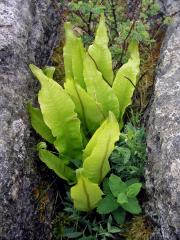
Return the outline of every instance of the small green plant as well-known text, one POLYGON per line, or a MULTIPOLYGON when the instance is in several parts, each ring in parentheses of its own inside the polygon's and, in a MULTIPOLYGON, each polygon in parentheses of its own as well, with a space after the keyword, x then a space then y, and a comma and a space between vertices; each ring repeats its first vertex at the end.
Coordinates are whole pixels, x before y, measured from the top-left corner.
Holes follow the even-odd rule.
POLYGON ((145 138, 145 131, 143 127, 136 127, 131 124, 133 123, 129 123, 125 125, 123 134, 121 134, 119 141, 115 148, 110 157, 110 161, 112 165, 112 171, 119 176, 124 180, 128 180, 131 178, 136 178, 141 179, 144 175, 144 166, 147 159, 146 145, 145 138))
POLYGON ((118 234, 122 232, 122 228, 117 223, 113 221, 113 219, 111 215, 98 215, 98 217, 93 213, 95 212, 88 213, 84 213, 80 212, 73 208, 72 203, 70 199, 70 197, 67 193, 67 197, 64 200, 62 204, 63 204, 63 208, 61 212, 57 215, 53 223, 54 229, 54 235, 56 240, 67 239, 90 240, 101 239, 99 240, 115 239, 115 235, 113 234, 118 234))
POLYGON ((95 30, 95 26, 98 18, 101 13, 105 12, 107 25, 108 27, 108 32, 110 40, 110 48, 114 61, 114 68, 116 69, 124 63, 128 59, 127 48, 128 43, 134 39, 143 45, 149 48, 154 41, 154 36, 150 30, 150 25, 154 17, 158 18, 156 17, 161 7, 153 0, 143 0, 134 2, 133 7, 128 1, 120 0, 106 0, 100 1, 96 0, 84 1, 86 0, 78 1, 73 1, 75 0, 69 2, 68 9, 68 19, 75 24, 75 28, 77 32, 81 35, 86 46, 92 42, 95 30))
POLYGON ((111 54, 108 48, 108 38, 104 15, 102 15, 97 30, 94 42, 86 51, 83 46, 81 39, 75 36, 70 23, 65 23, 66 43, 63 50, 65 73, 66 77, 63 89, 58 83, 53 80, 54 67, 47 67, 42 70, 31 64, 30 69, 42 85, 38 95, 38 100, 40 105, 40 109, 33 108, 30 104, 29 109, 32 125, 37 132, 48 142, 54 145, 55 152, 47 150, 48 145, 45 142, 38 144, 38 150, 40 159, 60 177, 69 183, 75 185, 71 187, 71 199, 73 200, 75 208, 82 211, 89 211, 95 208, 102 197, 103 193, 100 187, 101 182, 110 171, 110 167, 108 159, 114 148, 116 142, 118 141, 120 132, 123 126, 123 116, 127 107, 131 104, 131 100, 137 80, 140 62, 137 42, 131 42, 128 49, 129 53, 129 59, 117 72, 115 78, 112 68, 112 61, 111 54))
POLYGON ((135 179, 130 179, 129 181, 123 182, 119 176, 112 174, 109 178, 105 183, 104 188, 104 192, 106 195, 99 203, 97 208, 97 212, 100 214, 108 214, 112 212, 113 216, 115 216, 115 220, 117 220, 117 218, 118 214, 119 214, 121 218, 118 223, 123 223, 125 219, 125 211, 126 211, 132 214, 137 214, 141 213, 141 208, 136 197, 140 191, 142 184, 140 183, 135 179))

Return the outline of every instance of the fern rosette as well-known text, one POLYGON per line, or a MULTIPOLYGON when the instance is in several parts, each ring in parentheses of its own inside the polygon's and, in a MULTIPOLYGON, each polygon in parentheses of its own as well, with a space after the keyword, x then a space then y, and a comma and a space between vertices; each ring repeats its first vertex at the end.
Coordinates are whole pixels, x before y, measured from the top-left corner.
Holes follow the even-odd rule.
MULTIPOLYGON (((131 103, 131 100, 139 72, 139 66, 140 62, 139 57, 138 46, 136 42, 132 42, 129 47, 129 60, 118 71, 115 77, 112 68, 112 58, 108 46, 108 37, 104 15, 102 15, 97 30, 94 42, 88 49, 84 49, 81 39, 74 34, 72 27, 70 23, 65 23, 65 32, 66 42, 63 50, 65 73, 64 87, 60 86, 57 82, 53 80, 54 68, 48 67, 42 70, 31 64, 30 69, 41 84, 41 88, 38 94, 39 109, 35 108, 30 105, 28 107, 32 125, 36 132, 40 134, 48 143, 53 144, 57 152, 54 153, 46 149, 46 146, 40 147, 38 149, 40 159, 61 178, 71 184, 75 184, 71 188, 71 197, 74 203, 75 208, 82 211, 89 211, 95 208, 102 199, 103 192, 99 187, 105 177, 110 171, 109 157, 119 139, 120 131, 123 125, 123 116, 126 109, 131 103)), ((126 197, 131 201, 136 201, 132 191, 139 186, 135 185, 133 189, 129 187, 125 196, 120 192, 117 199, 113 206, 120 204, 125 207, 128 203, 125 202, 126 197)), ((104 201, 108 202, 112 200, 112 196, 107 196, 104 201)))

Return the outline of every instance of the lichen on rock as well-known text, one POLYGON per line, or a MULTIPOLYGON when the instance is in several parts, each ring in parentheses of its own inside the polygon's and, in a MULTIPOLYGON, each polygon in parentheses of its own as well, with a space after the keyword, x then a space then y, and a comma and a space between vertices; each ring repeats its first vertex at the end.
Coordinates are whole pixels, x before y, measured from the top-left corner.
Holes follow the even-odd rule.
POLYGON ((23 1, 15 0, 0 1, 0 73, 1 85, 0 108, 0 239, 7 240, 17 240, 50 239, 52 234, 51 225, 51 217, 53 201, 49 201, 46 207, 45 219, 42 223, 39 218, 38 203, 33 191, 42 183, 43 177, 37 165, 35 150, 35 145, 36 141, 32 133, 26 109, 26 103, 34 97, 38 86, 36 81, 32 76, 28 68, 28 63, 34 63, 38 65, 43 65, 47 64, 51 56, 53 47, 55 46, 57 37, 57 31, 59 23, 59 13, 54 8, 52 1, 46 0, 23 1))
POLYGON ((149 109, 150 113, 148 124, 147 144, 148 150, 148 163, 146 171, 146 187, 149 199, 146 209, 147 212, 152 218, 157 225, 159 233, 155 233, 152 239, 175 240, 180 238, 180 12, 180 1, 162 1, 167 15, 174 15, 172 23, 168 27, 161 52, 159 64, 157 71, 153 100, 149 109))

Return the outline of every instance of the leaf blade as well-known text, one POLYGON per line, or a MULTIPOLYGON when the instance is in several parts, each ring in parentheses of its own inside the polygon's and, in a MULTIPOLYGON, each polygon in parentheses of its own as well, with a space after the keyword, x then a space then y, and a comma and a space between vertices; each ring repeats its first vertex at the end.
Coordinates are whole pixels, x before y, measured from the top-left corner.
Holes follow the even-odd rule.
POLYGON ((113 113, 110 112, 108 117, 95 133, 87 145, 84 151, 83 152, 83 171, 84 175, 88 177, 91 181, 99 184, 110 170, 109 162, 108 159, 110 155, 114 148, 115 143, 119 138, 119 128, 118 123, 113 113))
POLYGON ((118 119, 119 115, 119 102, 117 97, 113 90, 104 80, 101 73, 97 70, 96 66, 89 54, 86 54, 85 58, 84 59, 84 70, 83 72, 84 76, 84 80, 87 88, 87 92, 93 97, 95 101, 100 103, 102 106, 104 114, 107 118, 109 111, 113 112, 118 119))
POLYGON ((48 77, 53 79, 53 76, 55 71, 55 67, 51 66, 46 66, 43 70, 44 74, 48 77))
POLYGON ((134 183, 129 186, 128 187, 127 192, 127 196, 131 198, 132 197, 136 197, 140 191, 142 186, 142 184, 140 183, 134 183))
POLYGON ((102 105, 94 101, 94 99, 79 85, 73 82, 75 81, 71 80, 68 79, 64 85, 65 87, 65 89, 71 97, 76 107, 76 111, 78 114, 80 118, 83 123, 85 129, 89 131, 90 131, 91 134, 95 132, 95 130, 99 127, 101 123, 104 119, 104 116, 102 112, 102 105))
POLYGON ((119 69, 117 73, 112 87, 117 97, 118 97, 120 109, 120 122, 121 128, 123 125, 123 116, 126 109, 131 103, 131 99, 133 95, 134 89, 137 81, 137 77, 139 73, 140 58, 139 55, 138 46, 137 42, 133 42, 129 45, 129 49, 130 57, 127 63, 126 63, 119 69))
POLYGON ((127 186, 121 179, 121 178, 113 174, 112 173, 109 179, 109 186, 113 195, 116 197, 117 197, 119 193, 126 192, 127 188, 127 186))
POLYGON ((74 207, 79 210, 82 211, 89 211, 95 208, 102 197, 101 197, 103 193, 97 183, 92 183, 92 182, 82 175, 81 174, 78 178, 77 184, 71 188, 70 193, 71 191, 71 197, 74 203, 74 207))
POLYGON ((122 208, 127 211, 131 213, 132 214, 138 214, 142 212, 140 211, 142 211, 137 199, 138 198, 128 198, 128 203, 125 203, 121 205, 122 208))
POLYGON ((96 63, 98 69, 102 74, 107 83, 111 86, 112 86, 113 80, 112 60, 111 54, 108 47, 108 41, 109 41, 106 28, 104 15, 101 15, 100 21, 98 26, 96 34, 94 43, 89 47, 88 51, 90 55, 94 60, 96 63))
POLYGON ((80 128, 80 122, 75 111, 75 106, 73 102, 69 96, 61 86, 57 83, 45 75, 42 70, 33 65, 29 65, 33 73, 41 83, 41 90, 39 91, 38 98, 43 118, 46 124, 51 130, 54 137, 56 137, 54 144, 57 150, 62 154, 66 155, 70 158, 75 159, 81 157, 82 144, 82 140, 80 128), (71 149, 71 151, 68 150, 71 149))
POLYGON ((108 195, 100 201, 97 207, 97 212, 100 214, 108 214, 112 212, 118 208, 119 206, 116 200, 112 195, 108 195))
POLYGON ((113 212, 112 213, 113 217, 117 223, 118 224, 124 224, 125 220, 126 214, 125 210, 121 208, 119 208, 113 212))
POLYGON ((39 149, 39 157, 41 160, 41 161, 45 163, 49 169, 53 170, 59 177, 69 182, 74 182, 75 180, 75 174, 74 170, 73 170, 69 167, 64 164, 63 160, 59 158, 47 150, 45 149, 39 149))
POLYGON ((66 79, 67 79, 71 78, 75 80, 75 82, 79 84, 81 87, 85 89, 86 87, 83 78, 83 60, 85 51, 81 40, 80 38, 76 37, 74 33, 73 32, 71 24, 68 22, 66 22, 65 25, 65 38, 66 40, 65 45, 63 49, 64 65, 65 69, 65 73, 66 79))
POLYGON ((117 197, 117 201, 120 205, 126 203, 128 203, 128 199, 126 194, 124 192, 120 192, 122 193, 119 193, 117 197))
POLYGON ((28 111, 30 115, 31 124, 35 131, 40 135, 47 141, 52 144, 54 143, 55 139, 53 136, 51 131, 45 123, 43 119, 42 113, 41 113, 40 109, 32 107, 32 106, 29 102, 28 107, 28 111))

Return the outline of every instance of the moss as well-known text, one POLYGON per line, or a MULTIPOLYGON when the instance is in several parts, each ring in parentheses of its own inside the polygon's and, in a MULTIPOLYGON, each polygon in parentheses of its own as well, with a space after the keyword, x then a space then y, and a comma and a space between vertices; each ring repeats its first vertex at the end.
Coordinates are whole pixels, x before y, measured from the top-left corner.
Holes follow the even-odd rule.
POLYGON ((64 233, 65 228, 68 227, 69 227, 73 225, 72 220, 70 217, 71 216, 66 215, 64 212, 60 212, 56 217, 53 222, 53 235, 54 235, 56 239, 62 239, 62 237, 64 233))
POLYGON ((63 80, 65 76, 64 68, 63 55, 63 49, 64 41, 62 40, 60 40, 58 45, 54 50, 52 57, 53 67, 54 65, 56 69, 55 71, 54 78, 58 83, 62 84, 63 82, 63 80))
POLYGON ((154 43, 150 46, 149 47, 141 45, 140 47, 141 63, 141 73, 142 73, 139 79, 136 90, 134 95, 132 108, 136 112, 143 113, 146 109, 152 95, 154 82, 155 78, 155 73, 156 67, 159 57, 161 45, 165 34, 165 32, 163 28, 162 30, 158 32, 154 43))
POLYGON ((39 218, 40 222, 44 222, 46 219, 46 211, 47 205, 48 205, 50 200, 49 197, 47 189, 47 183, 41 183, 43 184, 34 189, 33 193, 34 193, 35 198, 37 201, 38 205, 37 208, 38 206, 39 218))
POLYGON ((149 240, 152 232, 152 228, 148 224, 145 217, 143 216, 135 216, 130 223, 126 225, 126 230, 123 236, 126 237, 126 240, 149 240))

